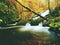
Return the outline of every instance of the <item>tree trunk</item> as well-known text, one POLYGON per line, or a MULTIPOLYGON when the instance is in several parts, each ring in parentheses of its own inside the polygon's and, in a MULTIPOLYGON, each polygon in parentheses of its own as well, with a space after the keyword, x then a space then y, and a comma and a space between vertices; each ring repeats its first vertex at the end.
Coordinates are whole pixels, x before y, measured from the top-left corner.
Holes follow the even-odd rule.
POLYGON ((49 13, 51 14, 50 4, 50 0, 48 0, 48 5, 49 13))

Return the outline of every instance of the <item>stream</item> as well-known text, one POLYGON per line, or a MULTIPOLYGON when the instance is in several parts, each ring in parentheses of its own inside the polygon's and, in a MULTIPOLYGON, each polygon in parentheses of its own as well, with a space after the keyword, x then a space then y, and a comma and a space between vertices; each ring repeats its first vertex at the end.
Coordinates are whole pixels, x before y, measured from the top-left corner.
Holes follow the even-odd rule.
MULTIPOLYGON (((60 45, 60 34, 56 34, 55 32, 49 30, 50 27, 43 27, 41 22, 40 24, 39 22, 39 25, 33 26, 29 23, 25 23, 27 24, 24 26, 18 26, 4 27, 0 27, 0 45, 60 45)), ((43 16, 43 17, 47 15, 48 13, 49 15, 49 10, 48 10, 43 13, 40 14, 43 16)), ((40 18, 39 16, 34 18, 32 19, 34 20, 40 18)), ((14 25, 15 25, 15 24, 14 23, 14 25)))
MULTIPOLYGON (((0 45, 60 45, 60 37, 58 36, 57 35, 55 32, 49 31, 49 27, 43 27, 41 22, 40 24, 36 26, 32 26, 28 23, 27 22, 25 26, 19 26, 5 27, 0 27, 0 45)), ((59 35, 60 35, 60 34, 59 33, 59 35)))

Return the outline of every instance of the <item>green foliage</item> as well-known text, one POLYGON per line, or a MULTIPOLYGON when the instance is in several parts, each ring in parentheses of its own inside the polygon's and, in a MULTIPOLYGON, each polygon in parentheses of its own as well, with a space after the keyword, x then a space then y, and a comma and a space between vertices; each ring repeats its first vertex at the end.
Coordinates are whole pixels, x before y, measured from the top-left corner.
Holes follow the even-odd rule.
POLYGON ((56 22, 54 23, 50 23, 49 26, 55 28, 59 28, 60 26, 60 22, 56 22))
POLYGON ((37 21, 32 19, 30 22, 31 25, 38 25, 37 21))
POLYGON ((0 0, 0 2, 5 2, 5 0, 0 0))
POLYGON ((45 19, 39 18, 35 20, 31 19, 30 24, 33 25, 37 25, 45 19))
POLYGON ((46 17, 48 18, 48 21, 43 22, 43 26, 47 26, 52 27, 55 31, 55 29, 60 30, 60 5, 53 10, 52 11, 51 15, 47 15, 46 17), (58 11, 58 9, 59 9, 59 10, 58 11))
POLYGON ((35 20, 31 19, 23 19, 16 24, 19 25, 24 25, 29 22, 31 25, 37 25, 44 20, 41 18, 39 18, 35 20))
POLYGON ((0 20, 0 24, 3 22, 1 18, 0 20))
POLYGON ((52 16, 58 17, 60 13, 60 5, 58 6, 53 10, 52 10, 51 14, 52 12, 52 16))
POLYGON ((18 20, 19 19, 19 15, 18 12, 14 6, 11 6, 6 4, 2 2, 0 2, 0 19, 2 19, 4 25, 5 24, 10 24, 14 21, 18 20))
POLYGON ((17 25, 25 25, 28 21, 28 19, 22 19, 21 21, 17 22, 17 25))

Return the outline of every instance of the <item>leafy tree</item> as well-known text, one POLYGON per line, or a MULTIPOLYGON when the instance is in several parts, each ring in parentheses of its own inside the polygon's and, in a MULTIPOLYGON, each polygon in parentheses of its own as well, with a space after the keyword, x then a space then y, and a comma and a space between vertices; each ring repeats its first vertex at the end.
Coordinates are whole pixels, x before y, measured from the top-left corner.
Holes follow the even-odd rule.
POLYGON ((57 6, 54 10, 53 9, 51 14, 53 15, 49 15, 45 16, 48 18, 48 21, 43 22, 44 27, 45 26, 48 26, 52 28, 52 30, 60 30, 60 12, 59 14, 60 10, 60 6, 57 6), (57 13, 57 9, 59 9, 58 11, 57 13))
POLYGON ((10 24, 15 21, 19 19, 19 15, 18 12, 14 6, 10 6, 9 4, 9 6, 6 4, 2 2, 0 2, 0 19, 2 20, 4 25, 6 24, 10 24))

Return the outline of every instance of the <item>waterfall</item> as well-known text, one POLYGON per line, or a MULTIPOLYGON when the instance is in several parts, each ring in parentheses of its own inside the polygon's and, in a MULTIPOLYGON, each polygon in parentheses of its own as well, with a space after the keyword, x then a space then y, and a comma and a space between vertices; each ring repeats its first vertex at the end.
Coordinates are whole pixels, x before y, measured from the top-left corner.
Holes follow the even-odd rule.
POLYGON ((49 10, 45 10, 47 11, 40 13, 42 17, 43 16, 44 17, 49 14, 49 10))
POLYGON ((48 32, 49 33, 48 29, 50 28, 48 27, 44 27, 43 28, 42 23, 42 22, 38 24, 40 25, 35 26, 31 26, 31 24, 29 23, 25 23, 27 24, 20 29, 23 31, 31 31, 29 30, 36 32, 48 32))
MULTIPOLYGON (((44 17, 49 14, 49 10, 47 10, 45 11, 40 13, 40 15, 44 17)), ((37 16, 32 19, 35 20, 41 17, 39 16, 34 15, 37 16)))
MULTIPOLYGON (((43 28, 42 23, 42 22, 38 24, 40 25, 35 26, 31 26, 31 24, 30 23, 26 23, 26 25, 21 29, 25 31, 31 30, 36 32, 40 32, 38 31, 43 32, 50 32, 48 31, 49 27, 44 27, 43 28)), ((49 10, 45 10, 47 11, 40 13, 42 17, 43 15, 43 17, 46 16, 48 13, 49 15, 49 10)), ((38 17, 40 16, 33 18, 33 20, 35 20, 41 17, 38 17)))

